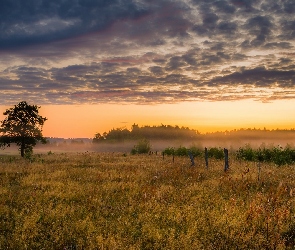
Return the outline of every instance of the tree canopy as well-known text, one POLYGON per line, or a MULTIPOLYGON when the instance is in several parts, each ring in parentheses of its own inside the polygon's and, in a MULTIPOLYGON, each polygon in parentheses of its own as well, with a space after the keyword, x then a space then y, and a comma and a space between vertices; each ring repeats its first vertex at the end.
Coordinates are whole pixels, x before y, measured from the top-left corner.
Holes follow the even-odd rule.
POLYGON ((3 113, 6 117, 2 122, 1 120, 0 133, 2 134, 0 138, 0 145, 2 148, 9 147, 11 143, 15 143, 19 148, 22 157, 24 157, 26 153, 31 153, 33 148, 36 144, 39 141, 46 144, 46 140, 42 134, 42 129, 45 122, 48 119, 39 115, 39 106, 33 105, 29 105, 26 101, 22 101, 16 105, 12 108, 8 109, 3 113))
POLYGON ((94 139, 93 137, 93 142, 112 141, 135 140, 141 139, 145 138, 150 140, 157 139, 163 140, 184 139, 197 139, 199 135, 198 131, 185 127, 166 125, 161 124, 160 126, 146 126, 140 127, 136 124, 132 124, 131 130, 124 128, 111 129, 108 133, 104 132, 102 135, 99 133, 95 134, 94 139))

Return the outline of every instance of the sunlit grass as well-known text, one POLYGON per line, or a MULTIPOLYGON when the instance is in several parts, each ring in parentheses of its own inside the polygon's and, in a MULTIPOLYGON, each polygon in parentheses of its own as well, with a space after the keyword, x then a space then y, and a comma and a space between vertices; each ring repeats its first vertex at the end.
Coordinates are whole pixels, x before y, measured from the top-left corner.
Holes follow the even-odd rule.
POLYGON ((284 166, 278 167, 273 164, 260 164, 260 175, 257 163, 238 160, 230 158, 230 170, 225 174, 223 160, 210 159, 209 168, 205 168, 204 158, 195 158, 196 167, 192 167, 188 157, 176 157, 172 162, 172 156, 150 155, 127 155, 111 153, 102 154, 88 153, 37 155, 32 162, 16 156, 0 156, 0 249, 280 249, 293 248, 295 237, 294 215, 295 175, 294 166, 284 166))

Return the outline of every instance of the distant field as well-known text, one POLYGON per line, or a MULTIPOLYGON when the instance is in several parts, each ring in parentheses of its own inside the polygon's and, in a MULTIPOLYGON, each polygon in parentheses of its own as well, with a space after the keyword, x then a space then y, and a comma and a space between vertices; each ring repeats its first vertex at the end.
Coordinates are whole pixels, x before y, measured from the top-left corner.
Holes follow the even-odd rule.
POLYGON ((256 162, 239 161, 230 156, 230 172, 223 173, 223 161, 211 159, 207 170, 202 157, 195 159, 196 167, 190 167, 189 157, 176 157, 173 164, 171 155, 164 158, 160 155, 132 155, 120 153, 85 153, 36 154, 32 160, 25 160, 16 155, 0 155, 0 249, 294 249, 295 233, 295 166, 279 166, 261 163, 260 180, 256 162))

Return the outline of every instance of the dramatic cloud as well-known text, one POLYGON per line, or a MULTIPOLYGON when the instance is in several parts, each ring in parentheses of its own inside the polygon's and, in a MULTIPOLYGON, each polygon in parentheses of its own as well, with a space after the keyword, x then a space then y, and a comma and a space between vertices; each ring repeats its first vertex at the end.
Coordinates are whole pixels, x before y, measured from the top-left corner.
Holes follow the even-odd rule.
POLYGON ((120 0, 55 0, 51 1, 39 0, 2 0, 0 11, 0 97, 3 104, 11 104, 22 99, 40 104, 118 103, 170 103, 199 100, 228 100, 251 99, 263 101, 291 98, 295 96, 295 65, 294 61, 295 29, 295 2, 291 0, 120 0))

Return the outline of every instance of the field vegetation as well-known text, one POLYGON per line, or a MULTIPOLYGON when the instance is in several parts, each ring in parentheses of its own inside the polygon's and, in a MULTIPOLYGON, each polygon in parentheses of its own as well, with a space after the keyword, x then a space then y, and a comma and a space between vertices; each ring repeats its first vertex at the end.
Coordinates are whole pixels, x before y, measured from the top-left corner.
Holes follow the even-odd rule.
POLYGON ((0 249, 293 249, 295 240, 295 166, 286 164, 279 166, 275 163, 262 161, 258 164, 254 161, 247 161, 241 158, 237 159, 235 154, 230 154, 230 169, 225 174, 223 159, 209 158, 209 169, 205 169, 205 162, 202 154, 195 157, 195 167, 191 167, 188 156, 176 156, 172 162, 172 156, 166 155, 164 159, 161 154, 89 153, 57 153, 49 152, 45 154, 38 154, 29 159, 24 159, 19 156, 8 155, 0 156, 0 249))
POLYGON ((273 162, 277 165, 279 166, 284 165, 290 165, 295 163, 295 149, 293 148, 289 145, 287 145, 283 148, 282 146, 278 146, 266 147, 265 145, 261 145, 258 149, 254 149, 248 144, 243 147, 240 147, 236 154, 238 159, 243 159, 248 161, 269 162, 273 162))

